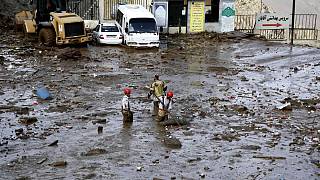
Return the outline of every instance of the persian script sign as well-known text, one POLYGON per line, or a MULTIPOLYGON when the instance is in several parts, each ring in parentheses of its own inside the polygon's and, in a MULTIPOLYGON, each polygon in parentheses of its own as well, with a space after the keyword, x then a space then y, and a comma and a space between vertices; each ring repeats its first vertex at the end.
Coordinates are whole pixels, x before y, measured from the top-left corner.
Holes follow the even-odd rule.
POLYGON ((191 6, 190 21, 190 32, 203 32, 204 30, 204 24, 205 20, 204 7, 205 6, 204 2, 192 2, 191 6))
POLYGON ((258 14, 256 20, 256 24, 255 28, 259 30, 270 29, 288 29, 289 27, 289 18, 284 16, 276 15, 278 14, 268 13, 261 13, 263 14, 258 14))

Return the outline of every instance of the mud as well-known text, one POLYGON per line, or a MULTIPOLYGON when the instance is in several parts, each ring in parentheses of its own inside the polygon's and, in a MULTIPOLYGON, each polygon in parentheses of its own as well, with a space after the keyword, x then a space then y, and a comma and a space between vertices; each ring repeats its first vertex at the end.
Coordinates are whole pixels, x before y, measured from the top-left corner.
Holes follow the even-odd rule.
POLYGON ((1 179, 201 179, 319 179, 320 98, 318 77, 320 72, 320 50, 308 47, 290 47, 283 44, 271 43, 236 33, 219 35, 207 33, 202 34, 162 37, 161 49, 133 49, 120 46, 102 46, 45 48, 32 41, 28 41, 22 36, 7 30, 0 38, 0 103, 0 169, 1 179), (161 124, 152 117, 152 102, 146 98, 148 91, 145 87, 150 84, 155 73, 160 74, 174 94, 173 110, 169 116, 171 121, 161 124), (120 106, 123 87, 132 87, 132 111, 134 111, 134 123, 123 124, 120 106), (40 87, 47 87, 53 99, 41 100, 34 92, 40 87), (286 111, 276 108, 290 102, 291 110, 286 111), (19 123, 21 119, 27 119, 26 123, 19 123), (97 130, 102 126, 103 132, 97 130))

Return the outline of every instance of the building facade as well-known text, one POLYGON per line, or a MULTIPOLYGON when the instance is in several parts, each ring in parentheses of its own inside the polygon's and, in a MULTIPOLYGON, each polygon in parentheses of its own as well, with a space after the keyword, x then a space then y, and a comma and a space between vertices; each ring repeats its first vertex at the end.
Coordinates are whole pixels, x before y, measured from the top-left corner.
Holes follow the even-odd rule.
POLYGON ((152 5, 152 9, 158 23, 158 25, 164 32, 171 33, 187 33, 212 32, 228 32, 234 30, 235 4, 235 0, 153 0, 152 5))
POLYGON ((100 21, 103 21, 115 19, 115 16, 118 4, 138 4, 143 6, 154 14, 157 20, 157 24, 160 31, 164 33, 185 33, 214 32, 228 32, 234 30, 235 4, 235 0, 99 0, 100 21))

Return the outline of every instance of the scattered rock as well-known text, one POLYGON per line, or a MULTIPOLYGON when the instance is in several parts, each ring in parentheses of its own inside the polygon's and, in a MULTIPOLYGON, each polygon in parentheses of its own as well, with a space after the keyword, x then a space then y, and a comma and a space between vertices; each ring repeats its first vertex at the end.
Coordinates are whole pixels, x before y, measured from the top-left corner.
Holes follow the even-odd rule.
POLYGON ((198 157, 194 159, 188 159, 187 162, 189 163, 198 162, 196 161, 200 161, 203 160, 199 157, 198 157))
POLYGON ((153 177, 153 180, 165 180, 165 179, 157 177, 153 177))
POLYGON ((299 145, 300 146, 305 145, 304 139, 300 137, 297 137, 294 139, 293 140, 290 144, 289 142, 289 146, 295 145, 299 145))
POLYGON ((4 65, 5 57, 4 56, 0 56, 0 65, 4 65))
POLYGON ((216 140, 221 141, 221 140, 231 142, 235 140, 235 141, 239 141, 240 139, 238 134, 232 133, 226 133, 222 134, 215 134, 213 135, 212 140, 216 140))
POLYGON ((8 144, 8 141, 4 141, 6 142, 0 142, 0 146, 3 146, 8 144))
POLYGON ((98 126, 98 134, 101 134, 103 131, 103 127, 102 126, 98 126))
POLYGON ((105 149, 95 148, 96 149, 92 149, 87 152, 88 153, 82 154, 85 156, 94 156, 104 154, 108 153, 107 152, 105 149))
POLYGON ((256 158, 268 160, 274 160, 272 161, 277 160, 284 160, 287 158, 285 157, 270 156, 253 156, 253 158, 256 158))
POLYGON ((241 146, 241 149, 248 150, 259 150, 262 148, 260 146, 254 145, 244 145, 246 146, 241 146))
POLYGON ((11 109, 17 113, 17 114, 21 115, 25 114, 29 114, 30 108, 26 107, 13 107, 13 109, 11 109))
POLYGON ((246 106, 240 105, 232 105, 231 108, 239 113, 244 114, 248 113, 248 108, 246 106))
POLYGON ((82 55, 79 49, 71 48, 66 48, 64 49, 63 49, 57 57, 59 59, 68 61, 69 60, 78 60, 82 59, 82 55))
POLYGON ((318 160, 310 160, 311 163, 315 165, 319 168, 320 168, 320 161, 318 160))
POLYGON ((92 179, 96 177, 96 174, 95 173, 91 173, 86 175, 82 178, 85 179, 92 179))
POLYGON ((245 76, 241 76, 240 79, 242 81, 249 81, 245 76))
POLYGON ((20 176, 22 177, 17 177, 16 180, 31 180, 31 178, 27 176, 20 176))
POLYGON ((190 124, 188 123, 190 122, 185 119, 180 118, 170 117, 169 119, 158 123, 161 125, 166 126, 171 126, 169 125, 176 126, 182 126, 190 124))
POLYGON ((98 124, 96 123, 101 124, 106 124, 106 119, 100 119, 98 120, 93 120, 92 123, 94 124, 98 124))
POLYGON ((172 148, 181 148, 182 146, 182 145, 179 139, 176 138, 170 135, 171 136, 166 136, 164 139, 164 143, 167 147, 172 148))
POLYGON ((20 129, 15 129, 15 132, 17 136, 18 136, 22 134, 23 134, 23 128, 18 128, 20 129))
POLYGON ((19 119, 19 123, 27 125, 30 125, 38 121, 36 117, 22 117, 19 119))
POLYGON ((67 163, 66 161, 59 161, 49 164, 50 166, 57 167, 64 167, 68 164, 67 163))
POLYGON ((20 115, 29 114, 30 108, 28 107, 22 107, 7 105, 0 105, 0 110, 4 110, 6 112, 15 112, 20 115))
POLYGON ((72 129, 74 127, 72 126, 69 125, 65 126, 67 129, 72 129))
POLYGON ((55 141, 48 145, 49 146, 56 146, 58 142, 58 140, 55 140, 55 141))

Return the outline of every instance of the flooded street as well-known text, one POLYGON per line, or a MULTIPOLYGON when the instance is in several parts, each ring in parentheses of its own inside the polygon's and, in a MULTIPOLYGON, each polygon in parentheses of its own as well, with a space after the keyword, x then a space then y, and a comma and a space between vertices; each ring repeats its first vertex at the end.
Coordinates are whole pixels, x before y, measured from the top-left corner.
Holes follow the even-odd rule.
POLYGON ((309 47, 292 47, 288 45, 241 37, 241 35, 224 35, 208 34, 172 36, 164 37, 161 49, 135 49, 118 46, 99 46, 55 48, 46 48, 39 46, 37 42, 30 43, 12 32, 1 34, 0 47, 0 179, 193 179, 320 179, 320 169, 320 49, 309 47), (155 73, 168 84, 168 89, 173 91, 175 101, 170 118, 174 125, 158 123, 152 116, 152 101, 147 98, 148 90, 146 86, 151 84, 155 73), (134 122, 130 124, 123 124, 120 110, 124 87, 132 87, 132 108, 134 112, 134 122), (49 89, 52 99, 43 100, 36 96, 37 89, 44 86, 49 89), (104 129, 98 134, 98 126, 104 129))

